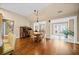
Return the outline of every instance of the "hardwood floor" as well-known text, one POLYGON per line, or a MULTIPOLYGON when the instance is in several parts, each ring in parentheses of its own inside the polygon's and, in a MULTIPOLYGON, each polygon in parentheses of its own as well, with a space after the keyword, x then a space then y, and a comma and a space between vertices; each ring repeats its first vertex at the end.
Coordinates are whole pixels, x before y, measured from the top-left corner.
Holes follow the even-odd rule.
POLYGON ((52 40, 54 39, 50 40, 46 40, 46 43, 45 41, 43 42, 37 42, 39 43, 34 42, 29 38, 25 39, 17 39, 16 46, 13 54, 16 55, 75 55, 79 54, 79 45, 77 44, 67 43, 63 41, 59 40, 52 40))

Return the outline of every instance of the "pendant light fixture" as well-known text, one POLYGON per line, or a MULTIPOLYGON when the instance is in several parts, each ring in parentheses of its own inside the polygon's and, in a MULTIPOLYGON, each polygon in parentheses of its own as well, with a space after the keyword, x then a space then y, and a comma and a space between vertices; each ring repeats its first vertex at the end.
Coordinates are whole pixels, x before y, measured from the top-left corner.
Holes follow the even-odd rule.
POLYGON ((48 22, 50 23, 52 21, 49 20, 48 22))
POLYGON ((38 21, 38 10, 34 10, 34 14, 35 12, 37 19, 37 23, 38 21))
POLYGON ((50 23, 51 22, 50 17, 47 18, 49 19, 48 22, 50 23))

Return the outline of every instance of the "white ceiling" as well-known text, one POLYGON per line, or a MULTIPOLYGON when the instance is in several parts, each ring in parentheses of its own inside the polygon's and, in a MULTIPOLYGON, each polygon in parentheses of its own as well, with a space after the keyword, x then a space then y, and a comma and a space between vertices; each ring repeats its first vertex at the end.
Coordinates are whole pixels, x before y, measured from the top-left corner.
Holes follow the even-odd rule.
POLYGON ((78 13, 79 9, 79 4, 77 3, 58 3, 60 4, 56 3, 55 4, 51 4, 47 9, 46 7, 43 11, 42 9, 41 17, 43 17, 43 15, 47 15, 49 17, 54 18, 62 16, 72 16, 72 14, 76 15, 74 14, 78 13), (61 13, 57 13, 60 11, 63 11, 61 13))
MULTIPOLYGON (((78 13, 79 9, 79 4, 77 3, 52 3, 52 4, 45 8, 41 10, 40 14, 39 15, 39 20, 49 20, 50 18, 50 20, 54 19, 59 18, 70 16, 74 16, 78 13), (60 11, 63 11, 61 13, 57 13, 60 11)), ((32 15, 28 17, 31 18, 31 21, 36 21, 36 19, 34 15, 32 15)))
POLYGON ((66 4, 62 3, 64 4, 58 3, 50 3, 52 4, 48 3, 5 3, 7 4, 3 3, 1 4, 0 4, 2 8, 13 12, 17 13, 26 17, 29 17, 31 21, 37 21, 33 19, 35 19, 35 18, 33 13, 35 9, 41 11, 39 17, 41 19, 45 20, 49 17, 52 18, 64 16, 69 15, 71 15, 78 11, 79 11, 79 4, 77 3, 64 3, 66 4), (62 13, 58 14, 58 11, 62 11, 62 13))
POLYGON ((10 11, 15 12, 24 16, 30 15, 30 14, 34 12, 35 9, 39 10, 44 8, 45 7, 49 5, 48 3, 43 4, 45 3, 2 3, 1 6, 3 8, 10 11))

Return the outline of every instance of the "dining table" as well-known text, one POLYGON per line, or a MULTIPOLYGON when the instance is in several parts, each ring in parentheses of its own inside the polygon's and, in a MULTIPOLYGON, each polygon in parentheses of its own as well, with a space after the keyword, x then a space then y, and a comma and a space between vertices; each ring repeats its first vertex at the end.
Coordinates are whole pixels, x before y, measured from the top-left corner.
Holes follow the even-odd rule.
POLYGON ((41 32, 34 32, 34 36, 36 36, 35 41, 39 42, 41 39, 41 34, 42 36, 41 32))

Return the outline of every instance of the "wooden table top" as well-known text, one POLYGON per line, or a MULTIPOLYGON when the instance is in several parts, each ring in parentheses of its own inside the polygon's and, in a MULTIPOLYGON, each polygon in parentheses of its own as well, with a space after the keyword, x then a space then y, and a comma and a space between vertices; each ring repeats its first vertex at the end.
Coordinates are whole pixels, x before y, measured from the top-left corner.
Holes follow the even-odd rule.
POLYGON ((41 32, 34 32, 34 35, 41 35, 41 32))

